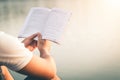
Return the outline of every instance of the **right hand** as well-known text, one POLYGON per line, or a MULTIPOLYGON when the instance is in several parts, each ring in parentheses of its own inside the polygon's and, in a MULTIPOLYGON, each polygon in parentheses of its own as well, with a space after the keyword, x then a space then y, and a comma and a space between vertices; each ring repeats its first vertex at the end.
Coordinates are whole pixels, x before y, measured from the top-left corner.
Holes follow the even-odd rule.
POLYGON ((41 55, 46 55, 44 54, 49 55, 50 50, 51 46, 51 41, 50 41, 46 39, 42 39, 42 37, 40 33, 38 35, 38 40, 37 45, 39 52, 40 50, 41 55))

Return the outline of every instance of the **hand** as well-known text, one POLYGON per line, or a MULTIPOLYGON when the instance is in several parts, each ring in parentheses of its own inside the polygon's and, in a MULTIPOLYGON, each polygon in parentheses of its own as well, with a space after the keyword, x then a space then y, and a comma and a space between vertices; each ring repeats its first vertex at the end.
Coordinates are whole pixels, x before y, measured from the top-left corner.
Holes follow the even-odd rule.
POLYGON ((37 46, 37 41, 33 39, 36 37, 37 37, 38 33, 36 33, 26 38, 22 41, 24 43, 25 47, 29 49, 31 51, 33 51, 37 46))
POLYGON ((38 32, 38 40, 37 44, 38 50, 39 50, 41 54, 40 55, 41 57, 45 57, 45 56, 49 55, 50 50, 51 46, 51 41, 50 41, 46 39, 42 39, 41 33, 40 35, 38 32))

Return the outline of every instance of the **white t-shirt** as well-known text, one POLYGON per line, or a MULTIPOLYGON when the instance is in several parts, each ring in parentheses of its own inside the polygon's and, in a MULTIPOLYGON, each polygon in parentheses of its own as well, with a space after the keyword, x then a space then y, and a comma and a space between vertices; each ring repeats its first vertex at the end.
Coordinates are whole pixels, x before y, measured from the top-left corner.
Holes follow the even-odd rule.
POLYGON ((16 38, 5 33, 0 31, 0 65, 4 65, 11 69, 11 70, 18 71, 20 70, 28 64, 32 58, 33 55, 32 52, 31 52, 27 49, 25 48, 23 43, 22 43, 16 38))

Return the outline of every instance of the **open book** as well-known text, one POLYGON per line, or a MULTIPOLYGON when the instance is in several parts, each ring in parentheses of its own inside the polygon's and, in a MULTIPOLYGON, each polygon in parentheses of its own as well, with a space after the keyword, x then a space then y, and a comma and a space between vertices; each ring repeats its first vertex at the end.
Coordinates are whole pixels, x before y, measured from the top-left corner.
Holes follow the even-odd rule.
POLYGON ((40 32, 42 36, 42 39, 46 39, 50 40, 59 44, 65 28, 66 24, 69 20, 71 13, 71 12, 63 10, 63 9, 56 8, 52 8, 52 9, 47 8, 33 7, 30 11, 25 21, 25 23, 22 28, 18 36, 18 38, 24 38, 29 36, 35 33, 40 32))

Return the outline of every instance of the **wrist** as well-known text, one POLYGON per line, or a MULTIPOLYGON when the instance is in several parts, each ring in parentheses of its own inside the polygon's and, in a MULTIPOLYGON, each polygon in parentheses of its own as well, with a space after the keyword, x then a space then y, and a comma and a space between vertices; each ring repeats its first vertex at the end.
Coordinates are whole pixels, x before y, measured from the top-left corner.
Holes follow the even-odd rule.
POLYGON ((40 57, 45 58, 45 57, 49 57, 50 55, 50 54, 49 50, 45 49, 38 50, 40 51, 40 57))

